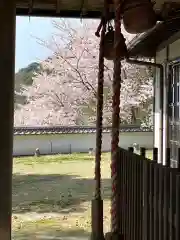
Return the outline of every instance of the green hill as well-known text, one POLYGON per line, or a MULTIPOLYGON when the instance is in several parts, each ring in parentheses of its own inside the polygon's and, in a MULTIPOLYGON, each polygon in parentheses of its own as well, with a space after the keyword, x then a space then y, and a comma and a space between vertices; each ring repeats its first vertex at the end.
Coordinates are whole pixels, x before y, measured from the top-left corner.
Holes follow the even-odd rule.
POLYGON ((25 102, 25 97, 18 94, 21 90, 22 85, 23 85, 27 86, 32 84, 33 80, 33 75, 41 70, 41 65, 39 63, 35 62, 34 62, 25 67, 26 68, 21 68, 15 75, 15 108, 16 108, 18 104, 24 104, 25 102))

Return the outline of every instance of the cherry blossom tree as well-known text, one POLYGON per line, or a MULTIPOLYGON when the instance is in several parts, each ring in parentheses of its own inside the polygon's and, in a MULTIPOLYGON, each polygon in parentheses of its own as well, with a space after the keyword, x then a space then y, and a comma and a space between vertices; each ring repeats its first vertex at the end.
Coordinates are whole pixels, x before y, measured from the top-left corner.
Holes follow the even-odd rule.
MULTIPOLYGON (((38 38, 39 43, 43 45, 52 51, 52 55, 46 60, 41 62, 42 71, 35 75, 32 86, 21 88, 21 94, 26 96, 27 101, 25 105, 15 111, 15 125, 94 125, 96 120, 96 110, 98 62, 99 39, 94 34, 98 25, 99 21, 85 20, 81 23, 76 24, 66 20, 59 20, 52 23, 54 27, 55 31, 51 38, 45 41, 38 38)), ((139 111, 144 105, 148 110, 147 104, 152 97, 152 79, 147 68, 132 65, 122 62, 122 78, 121 101, 121 121, 126 123, 135 122, 140 115, 139 111)), ((111 107, 112 103, 112 92, 113 62, 109 61, 105 61, 104 105, 104 124, 107 125, 111 123, 111 119, 112 111, 111 107)), ((125 37, 128 41, 134 36, 127 34, 124 30, 125 37)))

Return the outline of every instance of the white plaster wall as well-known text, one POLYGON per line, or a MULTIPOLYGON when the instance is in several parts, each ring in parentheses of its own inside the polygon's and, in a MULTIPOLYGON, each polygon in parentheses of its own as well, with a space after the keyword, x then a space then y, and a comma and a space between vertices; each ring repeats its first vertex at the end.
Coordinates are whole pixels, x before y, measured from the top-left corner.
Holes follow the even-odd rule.
POLYGON ((165 61, 166 55, 166 49, 165 48, 163 49, 162 50, 157 52, 156 55, 156 63, 160 63, 161 64, 165 61))
MULTIPOLYGON (((41 154, 55 154, 59 153, 82 152, 88 152, 90 147, 91 148, 95 149, 96 137, 94 133, 90 134, 70 134, 48 135, 28 135, 14 136, 13 155, 15 156, 30 155, 34 154, 36 148, 40 149, 41 154)), ((130 132, 120 133, 120 146, 124 148, 130 147, 135 142, 141 146, 147 148, 152 149, 153 145, 153 132, 136 132, 134 133, 130 132)), ((110 151, 111 143, 111 135, 112 134, 108 133, 103 134, 102 149, 104 151, 110 151)))
POLYGON ((180 39, 176 41, 169 45, 169 60, 174 60, 176 58, 180 58, 180 39))
MULTIPOLYGON (((169 61, 173 60, 177 58, 180 58, 180 39, 179 39, 171 44, 169 44, 169 61)), ((165 62, 166 58, 166 50, 165 48, 160 51, 157 51, 156 56, 156 61, 157 63, 161 63, 165 62)), ((180 34, 179 32, 178 34, 180 34)))

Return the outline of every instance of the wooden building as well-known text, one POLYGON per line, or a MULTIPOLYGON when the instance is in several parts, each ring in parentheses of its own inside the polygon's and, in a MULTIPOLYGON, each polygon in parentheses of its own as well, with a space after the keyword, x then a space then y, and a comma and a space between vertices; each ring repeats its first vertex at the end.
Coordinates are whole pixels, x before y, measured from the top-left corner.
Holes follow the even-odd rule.
MULTIPOLYGON (((154 28, 134 38, 129 45, 129 51, 132 58, 142 57, 148 59, 154 59, 156 64, 154 74, 154 146, 161 150, 159 153, 159 161, 166 165, 166 149, 171 148, 171 163, 173 167, 177 167, 178 155, 178 149, 180 146, 180 25, 179 10, 177 10, 167 21, 158 23, 154 28)), ((156 1, 160 8, 163 1, 156 1)), ((176 2, 180 4, 180 1, 174 1, 176 2)))
MULTIPOLYGON (((0 0, 0 26, 1 32, 0 45, 1 59, 0 66, 2 90, 0 96, 0 101, 2 104, 2 113, 0 119, 1 130, 0 147, 0 188, 1 192, 0 205, 0 240, 11 240, 11 220, 12 164, 13 138, 13 115, 14 87, 15 53, 15 35, 16 15, 23 16, 38 16, 61 17, 67 17, 100 18, 103 11, 103 0, 76 1, 72 0, 13 0, 15 1, 0 0)), ((132 58, 142 57, 155 58, 157 65, 155 80, 155 145, 160 149, 159 162, 166 162, 166 157, 165 150, 166 146, 170 146, 172 150, 171 156, 173 166, 177 161, 177 148, 179 145, 179 95, 179 62, 178 58, 180 53, 179 49, 180 45, 179 39, 180 21, 178 4, 167 21, 163 21, 159 23, 152 29, 136 37, 129 45, 129 56, 132 58)), ((159 11, 165 2, 164 0, 157 0, 154 6, 154 11, 159 11)), ((174 1, 180 4, 180 0, 174 1)))

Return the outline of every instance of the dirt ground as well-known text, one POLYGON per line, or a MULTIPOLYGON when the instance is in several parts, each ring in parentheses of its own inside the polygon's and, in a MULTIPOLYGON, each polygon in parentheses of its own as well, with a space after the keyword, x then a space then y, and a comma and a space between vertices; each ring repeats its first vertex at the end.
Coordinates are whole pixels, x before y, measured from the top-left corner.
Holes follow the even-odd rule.
MULTIPOLYGON (((24 158, 14 159, 13 190, 13 239, 17 240, 26 239, 65 239, 69 240, 82 239, 88 239, 91 228, 91 221, 90 217, 91 209, 91 203, 94 187, 94 182, 93 178, 94 174, 94 157, 89 155, 78 154, 74 155, 49 156, 37 158, 24 158)), ((109 220, 110 178, 110 167, 109 154, 104 154, 102 162, 102 178, 104 209, 104 221, 105 231, 107 231, 109 227, 109 220)))
MULTIPOLYGON (((87 154, 73 154, 69 155, 46 156, 37 158, 33 157, 25 158, 14 158, 13 179, 13 218, 12 235, 14 240, 58 239, 69 240, 82 240, 89 239, 91 228, 91 201, 93 196, 94 186, 94 156, 87 154)), ((102 155, 102 195, 104 203, 104 232, 109 231, 110 223, 110 199, 111 191, 110 168, 110 154, 108 153, 102 155)), ((148 152, 148 157, 152 158, 152 152, 148 152)))

